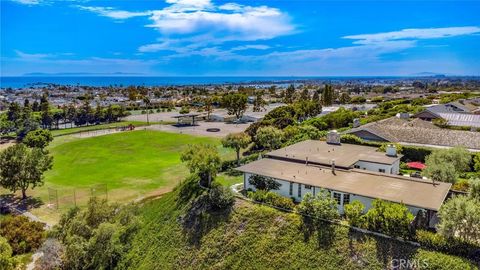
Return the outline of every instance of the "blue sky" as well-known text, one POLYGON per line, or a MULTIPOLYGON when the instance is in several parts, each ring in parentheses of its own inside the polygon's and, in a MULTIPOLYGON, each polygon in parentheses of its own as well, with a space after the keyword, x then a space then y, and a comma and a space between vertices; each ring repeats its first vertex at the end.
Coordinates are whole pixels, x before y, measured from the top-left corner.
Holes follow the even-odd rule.
POLYGON ((480 75, 480 1, 360 1, 274 0, 252 1, 178 0, 123 0, 119 1, 57 0, 1 0, 1 76, 13 76, 34 73, 83 73, 100 74, 121 73, 166 76, 330 76, 413 75, 424 72, 430 72, 457 75, 480 75))

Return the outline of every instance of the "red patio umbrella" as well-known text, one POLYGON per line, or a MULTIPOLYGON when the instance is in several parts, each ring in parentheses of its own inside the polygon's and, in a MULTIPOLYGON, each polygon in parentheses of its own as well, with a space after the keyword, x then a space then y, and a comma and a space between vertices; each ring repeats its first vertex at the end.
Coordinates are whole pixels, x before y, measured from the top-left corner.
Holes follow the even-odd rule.
POLYGON ((426 168, 426 165, 420 162, 408 162, 407 165, 410 168, 415 169, 422 170, 426 168))

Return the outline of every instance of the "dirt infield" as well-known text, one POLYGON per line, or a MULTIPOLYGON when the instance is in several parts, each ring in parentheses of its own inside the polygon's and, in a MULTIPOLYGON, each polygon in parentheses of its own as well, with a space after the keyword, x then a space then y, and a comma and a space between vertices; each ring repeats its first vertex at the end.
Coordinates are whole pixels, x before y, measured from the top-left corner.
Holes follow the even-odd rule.
POLYGON ((145 128, 148 129, 155 130, 185 134, 201 136, 216 137, 223 137, 230 133, 243 132, 251 124, 228 124, 221 122, 206 122, 200 121, 197 126, 186 126, 180 127, 172 125, 153 125, 145 128), (217 128, 221 130, 217 132, 210 132, 206 130, 212 128, 217 128))

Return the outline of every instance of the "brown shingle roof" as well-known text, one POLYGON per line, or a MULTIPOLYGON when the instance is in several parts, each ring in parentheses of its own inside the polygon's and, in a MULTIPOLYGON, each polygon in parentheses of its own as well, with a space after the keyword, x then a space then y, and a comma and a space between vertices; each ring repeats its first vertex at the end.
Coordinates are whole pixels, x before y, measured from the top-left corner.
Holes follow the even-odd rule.
POLYGON ((377 198, 393 202, 402 203, 411 206, 438 211, 449 191, 451 186, 450 183, 437 182, 435 185, 430 181, 418 180, 413 180, 410 178, 370 172, 357 170, 341 170, 337 169, 335 175, 332 172, 330 167, 307 165, 291 162, 265 158, 237 168, 237 170, 248 173, 252 173, 287 181, 299 183, 362 196, 372 198, 377 198))

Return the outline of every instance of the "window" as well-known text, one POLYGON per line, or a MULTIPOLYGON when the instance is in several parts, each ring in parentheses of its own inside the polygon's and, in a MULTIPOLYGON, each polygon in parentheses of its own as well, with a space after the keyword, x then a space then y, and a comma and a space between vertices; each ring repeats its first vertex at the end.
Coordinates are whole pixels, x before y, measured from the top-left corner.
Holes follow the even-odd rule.
POLYGON ((334 192, 333 195, 333 197, 339 206, 341 203, 341 194, 339 193, 334 192))
POLYGON ((312 186, 308 185, 304 185, 306 186, 303 188, 311 190, 312 186))
POLYGON ((379 169, 379 172, 384 173, 385 173, 385 169, 379 169))
POLYGON ((294 183, 290 182, 289 191, 289 195, 292 196, 293 194, 293 184, 294 183))
POLYGON ((298 197, 301 197, 301 193, 302 195, 301 190, 301 185, 299 182, 298 187, 298 197))
POLYGON ((343 197, 343 205, 348 204, 350 201, 350 194, 344 194, 343 197))

